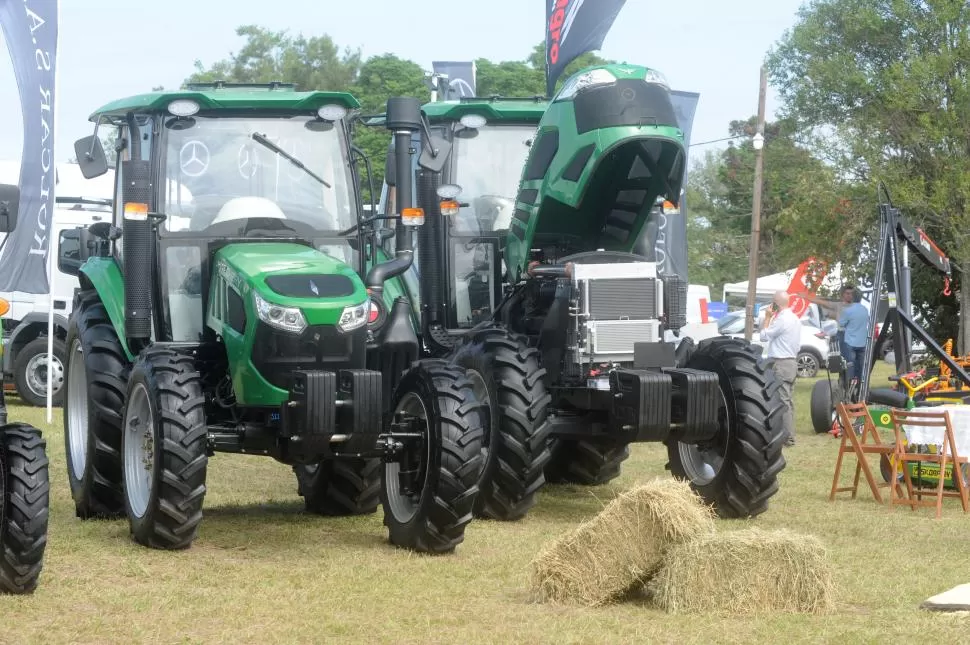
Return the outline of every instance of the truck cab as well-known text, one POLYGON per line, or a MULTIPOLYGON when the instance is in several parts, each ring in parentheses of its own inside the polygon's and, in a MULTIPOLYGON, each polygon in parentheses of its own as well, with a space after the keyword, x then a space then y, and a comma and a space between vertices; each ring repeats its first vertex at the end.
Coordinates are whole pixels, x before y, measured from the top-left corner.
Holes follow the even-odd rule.
MULTIPOLYGON (((36 406, 46 406, 48 370, 52 369, 52 405, 61 406, 65 358, 64 341, 71 312, 74 291, 79 285, 77 277, 60 271, 54 262, 53 275, 49 275, 50 294, 32 294, 20 292, 5 292, 0 294, 9 304, 9 312, 3 319, 3 368, 5 389, 18 395, 24 403, 36 406), (54 309, 54 362, 48 360, 48 310, 52 305, 54 309)), ((52 253, 57 254, 61 243, 77 245, 77 240, 64 240, 62 232, 112 219, 113 170, 97 178, 85 179, 76 163, 61 163, 56 168, 55 210, 52 219, 52 253)), ((20 162, 0 162, 0 183, 19 183, 20 162)), ((76 255, 80 251, 67 248, 67 252, 76 255)))

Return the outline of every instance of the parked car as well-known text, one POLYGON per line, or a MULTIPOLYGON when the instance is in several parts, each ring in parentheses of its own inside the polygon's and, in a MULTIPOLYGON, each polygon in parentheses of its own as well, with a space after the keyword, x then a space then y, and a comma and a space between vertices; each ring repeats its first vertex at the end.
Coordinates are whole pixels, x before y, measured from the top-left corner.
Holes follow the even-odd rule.
MULTIPOLYGON (((818 373, 829 350, 829 342, 826 333, 807 318, 802 318, 802 329, 801 346, 797 359, 797 372, 799 378, 814 378, 818 373)), ((745 316, 745 311, 741 310, 728 313, 718 321, 718 330, 721 335, 739 338, 744 338, 745 316)), ((755 320, 755 335, 752 339, 753 344, 764 345, 757 336, 759 321, 755 320)))

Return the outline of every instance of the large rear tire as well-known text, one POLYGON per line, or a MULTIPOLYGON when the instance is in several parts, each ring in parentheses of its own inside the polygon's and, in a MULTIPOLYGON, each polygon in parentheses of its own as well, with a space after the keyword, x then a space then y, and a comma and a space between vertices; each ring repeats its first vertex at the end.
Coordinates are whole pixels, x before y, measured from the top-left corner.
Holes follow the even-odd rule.
POLYGON ((401 461, 388 460, 382 470, 381 498, 390 541, 398 547, 434 554, 452 552, 463 541, 466 526, 472 520, 483 462, 481 453, 486 415, 482 403, 476 397, 471 383, 460 368, 439 360, 426 360, 415 363, 403 377, 394 393, 391 419, 401 414, 423 421, 422 440, 413 443, 399 456, 409 469, 416 472, 414 489, 405 490, 400 482, 401 461))
POLYGON ((206 488, 207 454, 207 430, 201 377, 191 358, 173 351, 156 349, 144 352, 132 368, 125 405, 122 444, 125 503, 133 539, 142 545, 158 549, 183 549, 189 547, 197 535, 206 488))
POLYGON ((380 459, 332 459, 313 464, 293 466, 298 484, 298 494, 304 497, 307 512, 325 516, 345 516, 371 514, 375 512, 379 503, 381 463, 380 459))
POLYGON ((544 383, 545 370, 540 366, 539 352, 529 346, 525 338, 500 328, 491 327, 475 333, 454 355, 455 364, 465 369, 478 398, 484 402, 487 415, 483 443, 483 465, 475 511, 480 516, 492 519, 513 521, 523 518, 535 504, 537 493, 545 482, 543 470, 549 458, 548 442, 547 409, 551 400, 544 383))
POLYGON ((13 423, 0 427, 0 547, 0 591, 11 594, 30 594, 36 589, 42 568, 47 541, 49 510, 49 468, 45 441, 38 429, 24 423, 13 423))
POLYGON ((786 436, 783 424, 783 405, 778 391, 780 385, 773 373, 760 364, 760 352, 746 341, 730 338, 714 338, 701 341, 686 367, 717 373, 719 377, 722 401, 719 411, 720 430, 713 440, 701 444, 669 443, 668 448, 671 470, 675 477, 687 480, 706 502, 713 505, 718 515, 724 518, 754 517, 766 511, 770 499, 778 490, 778 475, 786 465, 782 452, 786 436))
POLYGON ((95 291, 82 292, 80 301, 71 318, 68 329, 63 416, 68 477, 77 517, 84 519, 99 517, 112 519, 123 516, 124 504, 121 483, 121 414, 125 399, 130 365, 104 307, 95 291))

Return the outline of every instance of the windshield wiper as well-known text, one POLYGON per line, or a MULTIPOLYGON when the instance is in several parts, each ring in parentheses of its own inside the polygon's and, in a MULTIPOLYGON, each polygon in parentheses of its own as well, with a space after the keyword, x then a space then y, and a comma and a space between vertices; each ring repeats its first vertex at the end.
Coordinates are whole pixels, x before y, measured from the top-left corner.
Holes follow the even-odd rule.
POLYGON ((260 133, 252 133, 252 139, 276 153, 284 157, 294 165, 304 171, 309 175, 328 188, 333 188, 330 184, 322 178, 306 167, 304 163, 285 151, 260 133))

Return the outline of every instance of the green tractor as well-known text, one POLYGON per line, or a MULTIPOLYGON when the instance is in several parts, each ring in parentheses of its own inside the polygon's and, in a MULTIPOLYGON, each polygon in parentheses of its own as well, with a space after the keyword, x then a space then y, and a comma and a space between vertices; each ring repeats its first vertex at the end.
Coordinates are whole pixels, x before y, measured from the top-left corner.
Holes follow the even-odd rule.
POLYGON ((784 467, 782 407, 774 374, 764 366, 759 348, 740 340, 720 338, 695 343, 678 335, 686 323, 686 282, 677 275, 658 275, 657 264, 637 253, 646 225, 667 203, 679 204, 687 155, 666 82, 659 72, 637 65, 605 65, 585 69, 570 77, 552 101, 508 102, 479 99, 425 105, 431 125, 422 157, 436 162, 415 166, 417 203, 428 217, 418 243, 423 348, 427 355, 446 358, 464 369, 488 408, 486 450, 477 511, 488 518, 515 520, 526 515, 545 481, 598 485, 616 478, 633 442, 665 442, 673 475, 687 480, 724 517, 753 517, 765 511, 784 467), (515 159, 522 159, 516 198, 510 175, 515 159))
MULTIPOLYGON (((3 375, 0 373, 0 593, 13 594, 29 594, 36 591, 46 550, 49 514, 49 492, 48 461, 45 441, 40 430, 29 424, 20 422, 9 422, 4 393, 3 375)), ((17 186, 0 185, 0 233, 8 234, 15 229, 19 207, 19 190, 17 186)), ((10 303, 0 297, 0 319, 9 312, 10 303)), ((0 342, 0 362, 3 357, 3 344, 0 342)))
MULTIPOLYGON (((94 113, 95 133, 74 145, 85 177, 102 175, 109 166, 97 128, 116 126, 117 185, 113 220, 69 232, 82 254, 58 257, 61 269, 80 277, 69 329, 64 421, 69 481, 77 515, 82 518, 127 516, 134 541, 153 548, 186 549, 196 538, 202 516, 208 458, 217 452, 265 455, 292 466, 308 512, 324 515, 370 514, 382 503, 390 541, 397 546, 432 553, 451 552, 462 540, 477 496, 484 411, 463 371, 440 360, 420 360, 411 304, 400 275, 412 265, 414 230, 423 220, 415 209, 363 218, 358 163, 369 164, 350 139, 359 104, 346 93, 298 92, 290 85, 241 86, 218 83, 121 99, 94 113), (394 237, 393 254, 384 251, 394 237)), ((387 126, 403 142, 421 127, 420 104, 414 99, 389 99, 387 126)), ((410 149, 404 144, 397 155, 400 166, 410 165, 410 149)))

